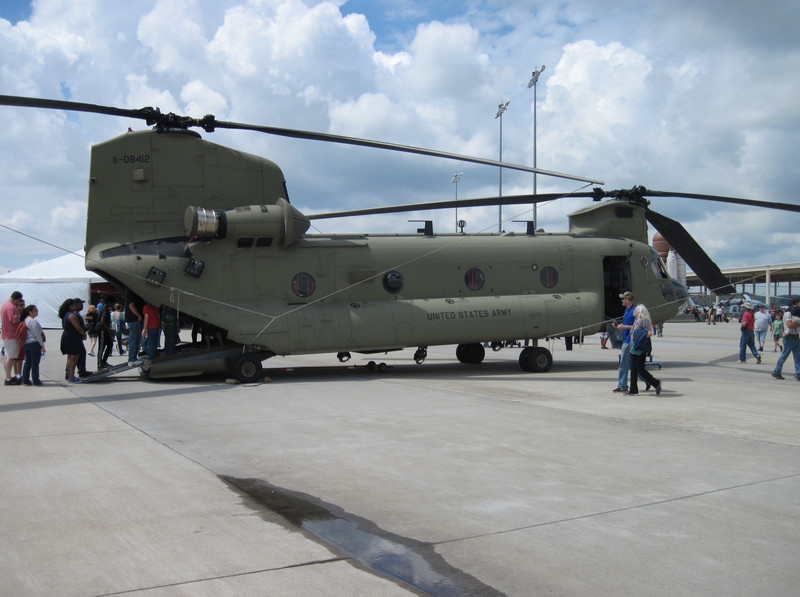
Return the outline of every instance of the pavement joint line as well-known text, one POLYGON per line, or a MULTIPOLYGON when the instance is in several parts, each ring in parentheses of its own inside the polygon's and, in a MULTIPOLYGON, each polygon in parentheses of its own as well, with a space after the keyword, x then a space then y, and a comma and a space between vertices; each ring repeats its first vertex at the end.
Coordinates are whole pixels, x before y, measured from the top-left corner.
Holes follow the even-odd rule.
POLYGON ((725 492, 737 489, 759 485, 767 483, 800 477, 800 472, 792 474, 719 488, 682 496, 673 497, 646 503, 638 504, 566 518, 517 527, 512 529, 505 529, 489 533, 473 535, 434 542, 430 542, 429 545, 436 546, 507 534, 537 528, 603 516, 633 510, 651 507, 725 492))
POLYGON ((152 586, 133 588, 125 590, 99 594, 93 597, 110 597, 141 592, 145 591, 184 586, 218 580, 228 579, 278 571, 340 562, 352 560, 354 558, 336 557, 320 560, 316 560, 294 564, 273 568, 268 568, 231 574, 207 577, 152 586))
POLYGON ((60 437, 96 436, 106 434, 129 433, 136 431, 141 431, 128 424, 128 428, 125 429, 90 431, 85 431, 65 433, 56 433, 35 435, 9 436, 0 438, 0 442, 27 440, 60 437))

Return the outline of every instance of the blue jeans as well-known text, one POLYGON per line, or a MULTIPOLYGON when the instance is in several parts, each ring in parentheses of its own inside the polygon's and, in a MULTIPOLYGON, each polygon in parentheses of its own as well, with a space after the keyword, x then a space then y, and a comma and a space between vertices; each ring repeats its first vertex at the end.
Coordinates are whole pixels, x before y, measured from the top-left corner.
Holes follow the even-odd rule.
POLYGON ((156 355, 160 339, 160 335, 161 331, 160 328, 147 329, 147 336, 145 342, 145 351, 149 359, 154 359, 156 355))
POLYGON ((169 355, 173 354, 175 351, 179 335, 166 334, 165 332, 164 337, 164 345, 166 354, 169 355))
POLYGON ((753 355, 757 360, 760 356, 756 348, 754 339, 755 337, 753 330, 743 330, 741 333, 740 343, 739 360, 743 362, 746 361, 746 349, 749 347, 753 355))
POLYGON ((40 378, 39 369, 41 357, 41 346, 38 341, 24 344, 24 353, 25 357, 22 374, 25 382, 32 380, 36 384, 40 383, 40 378))
POLYGON ((788 357, 790 353, 793 355, 795 370, 795 377, 800 378, 800 338, 795 334, 786 334, 784 337, 784 348, 777 362, 773 373, 780 374, 784 363, 788 357))
POLYGON ((630 354, 630 341, 622 343, 622 348, 619 366, 618 387, 627 390, 628 388, 628 377, 631 365, 630 354))
POLYGON ((140 347, 141 337, 141 322, 137 320, 131 322, 127 322, 129 332, 128 345, 128 361, 133 362, 137 360, 140 347))

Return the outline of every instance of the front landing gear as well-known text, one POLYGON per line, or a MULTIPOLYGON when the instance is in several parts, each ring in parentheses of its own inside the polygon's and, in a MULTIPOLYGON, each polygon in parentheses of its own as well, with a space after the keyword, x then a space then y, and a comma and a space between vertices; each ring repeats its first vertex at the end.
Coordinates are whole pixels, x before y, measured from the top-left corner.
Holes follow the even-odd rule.
POLYGON ((526 347, 521 352, 519 358, 519 362, 521 369, 528 372, 541 373, 549 371, 553 362, 553 357, 549 350, 543 347, 526 347))
POLYGON ((416 351, 414 355, 414 360, 416 364, 422 364, 427 357, 427 346, 420 346, 416 351))
POLYGON ((457 346, 456 352, 456 356, 459 362, 469 364, 479 364, 484 360, 485 354, 485 348, 479 343, 475 343, 471 344, 461 344, 457 346))

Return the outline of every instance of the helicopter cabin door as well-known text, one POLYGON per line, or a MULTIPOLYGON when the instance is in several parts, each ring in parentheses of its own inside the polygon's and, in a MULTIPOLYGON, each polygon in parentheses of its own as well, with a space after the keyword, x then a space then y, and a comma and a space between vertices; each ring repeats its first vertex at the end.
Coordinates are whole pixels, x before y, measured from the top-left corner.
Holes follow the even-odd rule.
POLYGON ((604 290, 604 304, 606 317, 610 319, 622 317, 624 312, 619 295, 626 291, 632 290, 632 283, 630 262, 627 256, 606 256, 603 260, 604 290))

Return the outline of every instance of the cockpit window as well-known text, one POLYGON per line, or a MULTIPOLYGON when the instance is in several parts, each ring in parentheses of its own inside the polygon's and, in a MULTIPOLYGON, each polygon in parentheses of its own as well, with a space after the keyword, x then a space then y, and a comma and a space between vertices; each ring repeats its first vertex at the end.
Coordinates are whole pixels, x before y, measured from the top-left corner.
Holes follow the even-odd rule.
POLYGON ((669 276, 665 266, 660 256, 656 255, 651 260, 653 270, 656 274, 658 276, 665 279, 669 278, 669 276))

